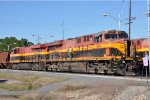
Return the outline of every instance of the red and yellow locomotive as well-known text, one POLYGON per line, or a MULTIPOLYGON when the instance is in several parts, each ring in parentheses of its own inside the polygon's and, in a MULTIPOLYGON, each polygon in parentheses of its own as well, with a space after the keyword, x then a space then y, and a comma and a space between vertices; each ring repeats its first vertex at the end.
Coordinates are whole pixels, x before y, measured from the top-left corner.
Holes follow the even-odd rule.
POLYGON ((13 69, 24 69, 37 70, 58 71, 66 71, 79 72, 100 73, 114 73, 118 74, 125 75, 129 73, 136 74, 140 72, 141 58, 143 53, 148 51, 148 43, 147 39, 128 40, 128 35, 125 31, 113 30, 106 30, 108 31, 104 31, 93 34, 91 34, 70 39, 57 41, 49 43, 33 45, 28 47, 19 47, 12 49, 10 56, 10 62, 12 66, 13 69))

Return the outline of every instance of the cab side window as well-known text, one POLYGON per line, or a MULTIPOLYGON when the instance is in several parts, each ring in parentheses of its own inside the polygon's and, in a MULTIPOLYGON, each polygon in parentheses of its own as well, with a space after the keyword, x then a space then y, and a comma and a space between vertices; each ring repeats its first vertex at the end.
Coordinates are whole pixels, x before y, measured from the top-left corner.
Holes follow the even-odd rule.
POLYGON ((100 36, 95 37, 95 42, 102 42, 102 35, 98 35, 100 36))

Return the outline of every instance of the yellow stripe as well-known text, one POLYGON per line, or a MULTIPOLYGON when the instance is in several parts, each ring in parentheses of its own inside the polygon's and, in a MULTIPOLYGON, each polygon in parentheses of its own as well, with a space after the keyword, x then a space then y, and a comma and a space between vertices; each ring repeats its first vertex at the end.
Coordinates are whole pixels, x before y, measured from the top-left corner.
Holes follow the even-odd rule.
POLYGON ((138 52, 148 52, 148 48, 141 48, 139 49, 135 50, 138 52))
POLYGON ((10 60, 11 63, 19 63, 21 61, 19 60, 10 60))
POLYGON ((33 53, 20 54, 11 54, 10 57, 21 56, 31 56, 39 54, 45 54, 45 55, 49 53, 47 52, 35 52, 33 53))
MULTIPOLYGON (((86 50, 90 50, 104 48, 116 48, 123 53, 124 53, 125 49, 124 51, 124 44, 118 43, 108 43, 104 44, 98 44, 85 46, 81 46, 76 48, 73 48, 74 53, 76 51, 81 51, 84 50, 82 51, 86 50)), ((68 49, 64 49, 62 50, 57 50, 49 51, 49 54, 57 52, 68 52, 68 49)))

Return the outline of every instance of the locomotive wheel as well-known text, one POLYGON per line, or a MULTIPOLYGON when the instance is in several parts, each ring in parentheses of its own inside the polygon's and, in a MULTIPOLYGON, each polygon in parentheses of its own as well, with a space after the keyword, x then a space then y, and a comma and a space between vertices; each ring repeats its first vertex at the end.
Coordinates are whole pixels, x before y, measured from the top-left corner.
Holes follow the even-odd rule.
POLYGON ((35 71, 34 67, 31 67, 31 70, 34 71, 35 71))
POLYGON ((72 70, 71 65, 68 66, 68 71, 71 72, 72 70))
POLYGON ((53 71, 57 72, 58 66, 54 64, 53 65, 53 71))
POLYGON ((107 75, 108 74, 108 70, 104 70, 104 75, 107 75))
POLYGON ((12 68, 12 69, 17 70, 18 68, 18 66, 17 65, 13 65, 12 68))
POLYGON ((118 67, 117 70, 116 74, 124 76, 127 74, 127 65, 122 65, 118 67))
POLYGON ((123 76, 127 75, 126 74, 126 69, 124 67, 123 69, 119 69, 118 73, 116 74, 123 76))
POLYGON ((97 74, 98 72, 98 68, 96 66, 94 69, 94 73, 97 74))
POLYGON ((133 70, 133 71, 136 76, 140 75, 140 65, 136 64, 135 63, 133 70))
POLYGON ((46 68, 47 68, 47 71, 52 71, 51 65, 49 63, 46 68))
POLYGON ((39 67, 38 69, 38 64, 33 64, 32 68, 30 68, 34 71, 38 71, 39 67))
POLYGON ((124 77, 127 73, 127 65, 125 65, 122 70, 122 74, 124 77))
POLYGON ((46 64, 43 68, 43 71, 48 71, 48 66, 46 64))

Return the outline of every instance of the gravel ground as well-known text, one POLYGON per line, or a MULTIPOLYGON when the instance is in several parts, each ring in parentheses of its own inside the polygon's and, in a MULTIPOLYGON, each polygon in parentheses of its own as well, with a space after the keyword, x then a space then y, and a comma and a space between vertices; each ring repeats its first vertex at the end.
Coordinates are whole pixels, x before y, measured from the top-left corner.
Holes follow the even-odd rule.
POLYGON ((59 98, 64 98, 60 100, 64 100, 149 100, 150 92, 150 87, 144 86, 131 86, 125 87, 127 86, 122 87, 118 87, 114 85, 106 84, 102 84, 101 86, 99 85, 96 86, 91 88, 82 89, 75 91, 54 91, 50 93, 55 97, 55 100, 59 100, 61 99, 59 98))
MULTIPOLYGON (((150 99, 150 89, 146 87, 147 83, 147 80, 143 78, 143 79, 135 77, 125 77, 109 76, 97 75, 89 74, 91 75, 85 74, 81 74, 59 73, 50 72, 32 71, 13 70, 4 69, 0 69, 0 73, 8 73, 20 75, 36 75, 52 77, 54 76, 58 77, 62 77, 67 78, 67 80, 60 82, 50 84, 37 89, 33 91, 34 90, 28 91, 12 91, 0 90, 0 95, 9 95, 7 96, 14 95, 20 95, 29 94, 33 92, 40 94, 43 94, 48 93, 48 92, 57 90, 61 88, 66 84, 84 84, 88 86, 92 86, 93 88, 94 89, 90 89, 79 91, 81 90, 74 92, 70 93, 67 93, 67 95, 71 95, 72 93, 73 98, 68 100, 77 100, 75 99, 82 100, 99 100, 98 98, 104 98, 108 96, 107 94, 112 94, 109 96, 113 96, 113 98, 109 97, 112 99, 101 99, 104 100, 144 100, 148 100, 148 96, 150 99), (78 95, 76 95, 78 93, 82 95, 80 99, 78 95), (100 94, 102 94, 103 92, 103 96, 101 97, 100 94), (98 92, 93 92, 93 91, 97 91, 98 92), (114 92, 113 93, 113 94, 110 93, 114 92), (96 89, 98 90, 93 90, 96 89), (88 92, 83 92, 86 91, 88 92), (93 95, 88 95, 91 94, 93 95), (83 97, 85 96, 86 98, 83 97), (74 98, 77 97, 79 98, 74 98), (143 99, 138 99, 141 98, 143 99), (112 88, 113 86, 113 90, 112 88), (109 91, 111 92, 108 92, 109 91)), ((64 94, 63 92, 62 94, 64 94)), ((150 84, 150 81, 149 82, 150 84)))
POLYGON ((124 90, 119 94, 118 95, 117 97, 112 100, 127 100, 128 97, 128 100, 149 100, 150 98, 149 99, 150 93, 150 87, 144 86, 131 86, 129 87, 124 90))

